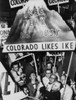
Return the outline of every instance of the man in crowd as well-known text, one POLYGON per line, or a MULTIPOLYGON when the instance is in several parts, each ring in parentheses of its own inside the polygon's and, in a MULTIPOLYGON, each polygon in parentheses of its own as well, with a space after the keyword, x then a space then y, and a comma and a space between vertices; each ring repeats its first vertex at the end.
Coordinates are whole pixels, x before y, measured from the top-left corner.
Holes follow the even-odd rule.
POLYGON ((51 70, 47 69, 45 72, 45 75, 42 79, 43 83, 46 81, 50 82, 49 81, 49 79, 51 75, 51 70))
POLYGON ((47 69, 51 70, 52 66, 52 64, 53 63, 49 62, 47 64, 47 69))
POLYGON ((53 75, 53 74, 49 76, 49 80, 47 77, 46 80, 43 81, 44 87, 43 85, 40 89, 40 93, 38 97, 39 98, 41 98, 43 100, 56 100, 57 99, 60 100, 60 91, 59 93, 60 87, 61 84, 57 81, 57 79, 56 75, 53 75), (58 99, 58 98, 59 98, 59 99, 58 99))
POLYGON ((50 91, 51 90, 54 83, 55 82, 57 82, 57 76, 54 74, 52 74, 49 79, 49 85, 48 83, 47 90, 50 91))
POLYGON ((63 74, 61 77, 61 80, 63 87, 60 91, 61 93, 61 100, 72 100, 73 92, 72 88, 67 84, 66 85, 66 80, 67 76, 63 74))
POLYGON ((60 100, 60 89, 61 83, 57 81, 56 80, 53 84, 51 89, 49 91, 47 87, 49 86, 43 87, 41 87, 40 92, 43 98, 42 100, 60 100))

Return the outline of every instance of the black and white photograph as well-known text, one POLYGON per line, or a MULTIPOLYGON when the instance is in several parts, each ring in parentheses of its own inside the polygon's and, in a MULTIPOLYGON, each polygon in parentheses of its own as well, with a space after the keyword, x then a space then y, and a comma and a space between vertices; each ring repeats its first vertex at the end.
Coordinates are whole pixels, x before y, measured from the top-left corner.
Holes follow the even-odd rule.
POLYGON ((76 0, 0 0, 0 100, 76 100, 76 0))

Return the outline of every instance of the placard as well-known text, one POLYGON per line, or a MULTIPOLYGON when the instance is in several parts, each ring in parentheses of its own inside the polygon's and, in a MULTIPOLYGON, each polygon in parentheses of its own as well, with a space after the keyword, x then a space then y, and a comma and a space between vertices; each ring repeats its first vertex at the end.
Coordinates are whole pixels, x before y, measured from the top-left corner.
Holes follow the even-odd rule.
POLYGON ((46 42, 36 43, 30 43, 16 44, 8 44, 4 46, 4 48, 3 52, 21 52, 34 51, 68 51, 66 50, 70 51, 68 50, 74 50, 75 48, 75 41, 65 41, 61 42, 48 42, 44 43, 46 42))
POLYGON ((10 7, 13 8, 19 7, 25 5, 28 0, 9 0, 10 7))

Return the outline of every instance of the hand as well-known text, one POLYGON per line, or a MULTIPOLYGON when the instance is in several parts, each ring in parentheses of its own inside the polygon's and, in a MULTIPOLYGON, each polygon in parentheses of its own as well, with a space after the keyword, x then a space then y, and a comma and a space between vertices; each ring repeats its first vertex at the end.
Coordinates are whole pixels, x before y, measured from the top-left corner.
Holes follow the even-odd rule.
POLYGON ((37 77, 38 82, 41 82, 40 76, 38 74, 37 77))
POLYGON ((24 92, 27 96, 28 95, 28 91, 29 92, 27 88, 24 88, 24 92))
POLYGON ((23 78, 27 76, 25 74, 21 74, 20 77, 23 78))
POLYGON ((52 89, 52 85, 48 84, 46 88, 47 91, 50 91, 52 89))

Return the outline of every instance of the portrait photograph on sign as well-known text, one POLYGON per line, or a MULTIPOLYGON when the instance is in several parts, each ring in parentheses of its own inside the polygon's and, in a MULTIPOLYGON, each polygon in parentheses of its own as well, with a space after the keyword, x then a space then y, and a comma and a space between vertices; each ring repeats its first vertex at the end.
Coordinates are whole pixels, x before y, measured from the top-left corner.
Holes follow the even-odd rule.
POLYGON ((8 53, 7 57, 8 55, 8 61, 7 59, 8 63, 8 66, 10 67, 6 68, 7 70, 11 75, 13 79, 21 88, 22 89, 26 88, 26 85, 29 79, 30 74, 33 73, 37 74, 37 68, 35 56, 36 55, 32 54, 31 53, 26 55, 22 53, 8 53))

